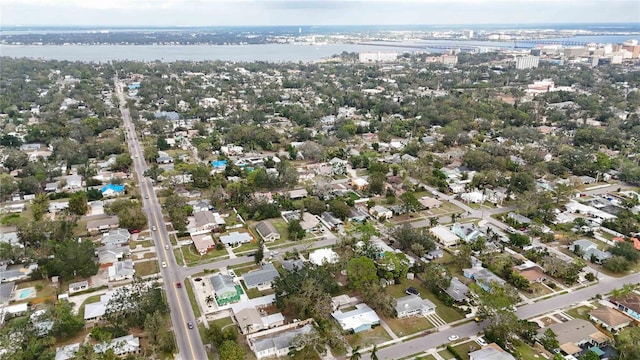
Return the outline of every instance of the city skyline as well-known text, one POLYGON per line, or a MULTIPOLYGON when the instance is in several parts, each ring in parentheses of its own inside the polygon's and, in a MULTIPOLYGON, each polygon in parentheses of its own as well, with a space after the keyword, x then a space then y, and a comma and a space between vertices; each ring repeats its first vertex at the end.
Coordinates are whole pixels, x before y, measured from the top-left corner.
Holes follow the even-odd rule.
POLYGON ((5 25, 45 26, 236 26, 349 25, 456 25, 594 23, 632 23, 640 21, 640 2, 624 0, 608 1, 589 0, 585 1, 569 0, 552 1, 462 0, 443 1, 439 0, 369 1, 356 0, 344 1, 320 1, 316 0, 300 1, 243 0, 239 1, 175 0, 143 0, 135 1, 115 0, 107 2, 72 0, 62 2, 51 0, 4 0, 1 6, 1 23, 5 25))

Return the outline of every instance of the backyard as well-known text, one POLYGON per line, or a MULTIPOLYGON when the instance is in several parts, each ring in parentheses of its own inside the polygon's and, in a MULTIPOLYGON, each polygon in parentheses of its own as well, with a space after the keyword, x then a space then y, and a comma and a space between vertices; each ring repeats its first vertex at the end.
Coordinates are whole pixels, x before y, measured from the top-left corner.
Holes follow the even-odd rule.
POLYGON ((455 309, 446 305, 422 284, 422 281, 418 279, 412 280, 404 280, 402 284, 389 286, 386 288, 389 294, 395 298, 399 298, 406 295, 406 289, 409 287, 415 287, 420 293, 422 298, 428 299, 436 305, 436 313, 447 323, 459 320, 465 317, 455 309))
POLYGON ((396 335, 400 337, 409 335, 413 334, 430 329, 435 326, 425 318, 421 316, 415 316, 401 319, 397 318, 383 319, 396 335))
POLYGON ((365 347, 391 340, 391 338, 381 325, 376 327, 359 333, 346 335, 347 342, 353 347, 360 346, 365 347))
MULTIPOLYGON (((206 263, 213 259, 224 258, 228 257, 227 249, 217 250, 210 250, 206 255, 200 255, 197 251, 194 245, 190 245, 181 247, 183 256, 188 266, 193 266, 202 263, 206 263)), ((173 253, 180 253, 180 249, 175 249, 173 253)))

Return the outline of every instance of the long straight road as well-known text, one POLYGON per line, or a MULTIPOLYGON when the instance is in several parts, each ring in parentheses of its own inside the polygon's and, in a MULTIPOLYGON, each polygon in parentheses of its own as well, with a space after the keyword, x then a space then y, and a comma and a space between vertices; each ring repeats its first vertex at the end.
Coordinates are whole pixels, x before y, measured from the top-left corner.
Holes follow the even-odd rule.
POLYGON ((126 131, 126 138, 133 161, 134 168, 143 197, 143 209, 148 216, 149 226, 153 229, 151 233, 157 253, 158 261, 166 263, 166 267, 160 267, 160 272, 164 284, 179 355, 174 358, 184 360, 204 360, 208 358, 197 327, 190 329, 186 323, 191 322, 195 325, 196 319, 185 288, 178 288, 177 283, 183 281, 181 267, 177 264, 163 217, 161 206, 157 198, 150 179, 144 177, 144 173, 147 168, 139 141, 124 97, 123 88, 124 84, 120 82, 116 76, 114 80, 115 87, 120 103, 120 108, 126 131))

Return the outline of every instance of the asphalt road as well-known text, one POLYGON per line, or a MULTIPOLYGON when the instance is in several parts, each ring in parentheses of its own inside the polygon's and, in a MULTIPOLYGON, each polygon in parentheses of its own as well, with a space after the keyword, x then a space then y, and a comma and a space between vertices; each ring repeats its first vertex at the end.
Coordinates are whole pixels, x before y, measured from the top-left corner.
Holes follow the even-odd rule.
POLYGON ((126 138, 132 158, 135 171, 143 197, 143 209, 147 215, 150 228, 156 228, 151 234, 156 250, 159 264, 165 263, 166 267, 160 266, 160 272, 164 285, 179 354, 174 358, 185 360, 203 360, 208 358, 198 330, 195 316, 185 288, 177 288, 177 282, 183 282, 182 269, 177 263, 173 252, 160 204, 157 198, 150 179, 144 177, 144 171, 148 168, 143 155, 143 150, 136 135, 134 126, 129 113, 123 93, 123 84, 116 79, 114 79, 117 94, 121 104, 120 108, 126 131, 126 138), (187 323, 191 321, 194 325, 194 329, 189 329, 187 323))

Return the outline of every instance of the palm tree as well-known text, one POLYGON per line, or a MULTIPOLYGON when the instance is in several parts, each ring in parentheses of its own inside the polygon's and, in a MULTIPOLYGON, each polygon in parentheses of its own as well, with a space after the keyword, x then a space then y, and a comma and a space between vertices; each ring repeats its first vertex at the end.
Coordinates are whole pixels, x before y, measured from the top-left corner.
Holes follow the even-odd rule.
POLYGON ((434 216, 434 217, 429 218, 430 226, 433 227, 434 227, 439 224, 437 223, 439 222, 438 218, 434 216))
POLYGON ((356 346, 356 347, 352 349, 352 353, 349 359, 352 360, 360 360, 362 356, 359 352, 360 348, 361 348, 360 346, 356 346))
POLYGON ((212 295, 208 295, 205 299, 206 304, 209 306, 211 306, 211 304, 215 301, 213 296, 212 295))
POLYGON ((379 360, 377 354, 377 345, 374 345, 374 346, 371 352, 370 359, 373 360, 379 360))

